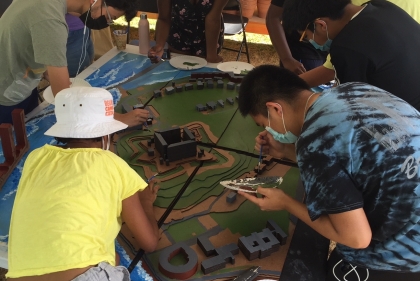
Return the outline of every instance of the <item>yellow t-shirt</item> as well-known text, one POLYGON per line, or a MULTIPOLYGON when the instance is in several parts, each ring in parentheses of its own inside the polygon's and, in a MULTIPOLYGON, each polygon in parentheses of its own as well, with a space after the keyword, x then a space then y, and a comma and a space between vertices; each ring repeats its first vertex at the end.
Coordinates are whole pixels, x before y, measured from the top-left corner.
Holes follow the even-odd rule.
MULTIPOLYGON (((398 6, 409 14, 414 19, 420 24, 420 0, 387 0, 392 3, 393 3, 398 6)), ((329 69, 333 70, 333 66, 331 62, 331 58, 329 54, 328 55, 325 62, 323 66, 329 69)), ((352 4, 357 5, 361 5, 367 2, 367 0, 352 0, 352 4)))
POLYGON ((147 185, 135 171, 123 160, 111 152, 94 148, 72 149, 65 149, 48 145, 32 151, 25 162, 13 207, 9 235, 8 255, 9 269, 7 276, 11 278, 39 275, 97 264, 103 261, 115 265, 115 239, 121 227, 122 200, 144 189, 147 185))

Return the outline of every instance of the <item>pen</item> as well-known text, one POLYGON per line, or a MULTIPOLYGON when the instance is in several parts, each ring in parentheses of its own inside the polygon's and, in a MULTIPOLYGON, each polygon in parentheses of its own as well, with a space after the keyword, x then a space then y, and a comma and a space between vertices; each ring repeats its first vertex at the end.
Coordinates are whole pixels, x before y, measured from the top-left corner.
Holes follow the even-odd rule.
POLYGON ((263 145, 261 145, 260 148, 259 160, 258 165, 258 174, 260 172, 260 168, 262 157, 263 145))
POLYGON ((155 174, 148 179, 147 180, 146 182, 148 183, 159 174, 157 173, 155 174))

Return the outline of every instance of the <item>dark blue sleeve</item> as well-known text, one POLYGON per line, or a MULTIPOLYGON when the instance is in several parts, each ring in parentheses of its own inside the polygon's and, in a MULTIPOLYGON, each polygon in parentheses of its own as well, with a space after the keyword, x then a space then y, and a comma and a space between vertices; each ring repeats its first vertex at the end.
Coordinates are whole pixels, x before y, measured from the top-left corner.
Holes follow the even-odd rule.
POLYGON ((312 220, 316 220, 320 216, 324 214, 335 214, 354 210, 363 207, 363 200, 362 193, 358 190, 356 185, 351 176, 339 163, 324 163, 315 161, 307 165, 301 166, 301 175, 304 183, 306 194, 306 203, 309 215, 312 220))

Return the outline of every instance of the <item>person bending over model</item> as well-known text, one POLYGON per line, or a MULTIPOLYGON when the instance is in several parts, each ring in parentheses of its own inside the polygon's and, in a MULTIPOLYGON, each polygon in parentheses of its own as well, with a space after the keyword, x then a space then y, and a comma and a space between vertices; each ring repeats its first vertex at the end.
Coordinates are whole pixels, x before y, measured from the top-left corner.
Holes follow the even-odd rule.
POLYGON ((283 5, 286 0, 272 0, 267 13, 266 22, 267 29, 272 43, 280 59, 280 65, 288 69, 297 74, 301 74, 322 65, 325 61, 327 53, 316 49, 310 44, 300 41, 300 35, 297 31, 293 30, 292 31, 284 30, 282 24, 281 25, 283 10, 283 5))
MULTIPOLYGON (((362 6, 351 5, 350 0, 306 0, 292 1, 286 0, 284 5, 283 22, 284 27, 303 31, 303 37, 316 46, 330 48, 331 62, 335 69, 338 82, 365 82, 384 89, 405 100, 416 108, 420 110, 420 81, 417 76, 420 70, 420 52, 420 25, 406 12, 389 1, 379 0, 373 0, 362 6)), ((309 81, 309 85, 317 84, 312 82, 308 72, 301 77, 309 81)), ((329 75, 324 72, 329 70, 324 68, 320 75, 329 75)))
POLYGON ((155 250, 158 240, 158 229, 153 210, 153 203, 156 197, 156 187, 149 185, 122 159, 110 151, 111 134, 126 128, 127 125, 114 119, 112 95, 104 89, 88 87, 72 87, 57 93, 55 101, 55 113, 58 121, 44 134, 56 137, 57 141, 63 145, 46 145, 31 152, 24 165, 12 212, 9 234, 8 256, 9 270, 7 274, 8 280, 34 281, 57 280, 63 281, 76 280, 130 280, 127 268, 115 266, 115 240, 123 221, 127 224, 141 248, 147 251, 155 250))
MULTIPOLYGON (((136 14, 140 0, 107 0, 105 5, 105 0, 14 0, 0 19, 0 123, 11 123, 11 112, 16 108, 24 109, 26 114, 33 110, 38 104, 38 92, 36 88, 43 73, 48 70, 48 77, 54 95, 63 89, 68 88, 70 84, 66 55, 66 47, 68 35, 68 28, 65 18, 66 13, 82 14, 88 11, 92 18, 96 19, 106 14, 113 19, 117 18, 125 14, 127 20, 131 20, 136 14)), ((115 118, 131 126, 141 124, 147 119, 148 111, 137 109, 125 114, 115 114, 115 118)))
POLYGON ((149 54, 150 59, 155 63, 159 62, 162 56, 165 43, 168 43, 170 51, 177 53, 202 57, 211 63, 217 63, 222 61, 222 57, 218 55, 222 47, 224 30, 221 19, 221 13, 228 0, 157 0, 158 10, 158 18, 156 26, 156 45, 150 49, 149 54))
POLYGON ((371 281, 420 280, 420 180, 419 176, 420 142, 420 113, 405 101, 383 90, 368 84, 357 82, 343 84, 320 93, 314 93, 304 80, 288 70, 268 65, 258 67, 247 74, 241 83, 238 104, 242 116, 250 115, 257 124, 266 128, 256 138, 256 150, 263 144, 263 153, 278 158, 287 158, 297 161, 306 195, 306 202, 302 203, 285 194, 281 189, 266 189, 259 187, 257 192, 264 196, 260 198, 240 193, 263 210, 286 210, 327 238, 338 243, 329 260, 328 280, 371 281))

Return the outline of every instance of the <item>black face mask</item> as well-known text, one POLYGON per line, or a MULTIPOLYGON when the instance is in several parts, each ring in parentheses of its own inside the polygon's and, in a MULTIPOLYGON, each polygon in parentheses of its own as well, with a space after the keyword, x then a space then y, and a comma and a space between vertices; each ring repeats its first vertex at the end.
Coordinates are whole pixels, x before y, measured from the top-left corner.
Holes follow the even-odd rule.
POLYGON ((103 15, 96 19, 93 19, 90 15, 90 13, 89 12, 89 16, 87 16, 88 12, 86 12, 80 16, 80 18, 82 21, 88 28, 98 30, 105 28, 109 26, 105 15, 103 15))

